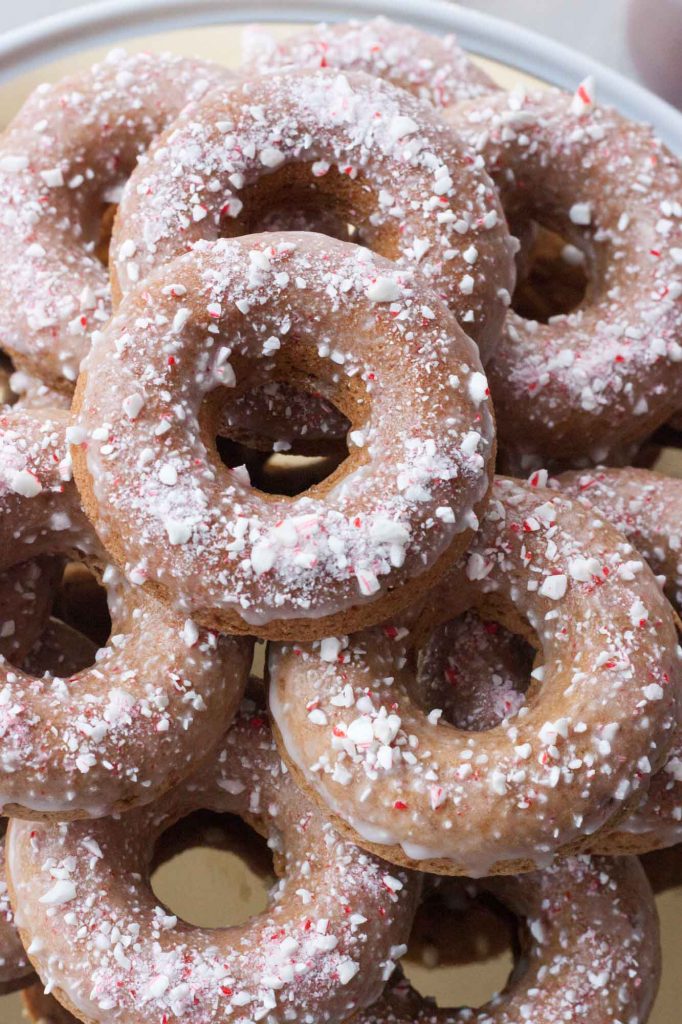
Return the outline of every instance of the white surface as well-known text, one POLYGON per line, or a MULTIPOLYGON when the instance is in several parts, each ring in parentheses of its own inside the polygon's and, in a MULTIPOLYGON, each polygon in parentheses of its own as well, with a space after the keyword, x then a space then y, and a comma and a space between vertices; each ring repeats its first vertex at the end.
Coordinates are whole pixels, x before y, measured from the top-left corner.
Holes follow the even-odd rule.
POLYGON ((465 48, 571 90, 589 74, 596 78, 598 99, 619 109, 628 117, 654 124, 665 142, 682 155, 682 114, 626 77, 569 48, 538 33, 466 7, 440 0, 289 0, 285 5, 278 0, 194 0, 190 5, 186 0, 99 0, 83 8, 62 11, 32 25, 21 26, 0 35, 0 82, 11 80, 16 75, 85 48, 122 42, 128 37, 219 23, 225 25, 256 21, 314 21, 383 14, 412 23, 437 34, 456 32, 465 48))
MULTIPOLYGON (((464 6, 499 16, 543 33, 594 57, 627 74, 633 74, 633 66, 627 54, 625 38, 625 15, 627 4, 624 0, 512 0, 464 0, 464 6)), ((29 24, 36 19, 80 6, 85 0, 24 0, 20 3, 11 3, 7 0, 0 0, 0 31, 29 24)), ((191 8, 193 0, 187 0, 187 7, 191 8)), ((286 0, 282 0, 282 9, 287 6, 286 0)), ((105 0, 94 0, 101 4, 105 0)), ((257 6, 254 2, 254 14, 257 6)))

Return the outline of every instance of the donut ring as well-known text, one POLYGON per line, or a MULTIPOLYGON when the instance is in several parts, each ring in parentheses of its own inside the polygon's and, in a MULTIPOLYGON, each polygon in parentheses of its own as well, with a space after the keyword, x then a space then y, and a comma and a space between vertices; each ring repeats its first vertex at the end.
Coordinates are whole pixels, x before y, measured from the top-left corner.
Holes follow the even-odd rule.
POLYGON ((610 108, 596 106, 584 84, 575 97, 555 91, 495 94, 450 110, 446 117, 485 160, 511 223, 530 216, 556 231, 584 254, 590 277, 584 301, 570 314, 552 317, 547 324, 524 320, 511 311, 490 369, 491 389, 497 415, 501 449, 529 466, 535 461, 589 459, 602 462, 612 449, 645 439, 677 410, 682 382, 682 218, 680 163, 645 126, 628 121, 610 108))
POLYGON ((56 411, 39 418, 20 411, 0 417, 0 571, 28 554, 77 557, 100 573, 108 593, 112 625, 111 641, 97 653, 96 664, 63 681, 48 674, 38 679, 6 663, 0 663, 0 691, 10 697, 0 702, 0 801, 7 815, 73 817, 108 814, 152 799, 190 773, 197 762, 227 727, 238 705, 247 678, 251 647, 246 641, 203 633, 190 620, 185 621, 138 589, 125 584, 108 562, 79 506, 78 495, 71 481, 65 438, 65 415, 56 411))
POLYGON ((85 507, 110 552, 132 578, 213 629, 272 638, 325 636, 332 628, 352 629, 382 618, 426 590, 466 545, 488 493, 494 444, 494 427, 476 349, 435 294, 391 263, 362 248, 314 234, 281 233, 204 243, 146 281, 126 301, 85 360, 74 403, 78 444, 72 448, 75 474, 85 507), (209 391, 221 399, 224 384, 246 391, 270 373, 277 379, 318 379, 353 423, 351 455, 328 480, 293 499, 258 494, 214 457, 209 391), (402 355, 387 362, 387 350, 402 355))
MULTIPOLYGON (((152 873, 161 865, 186 851, 197 847, 226 850, 248 861, 249 868, 270 888, 276 880, 271 857, 260 837, 255 835, 248 825, 239 818, 230 817, 225 824, 225 828, 217 828, 213 820, 206 821, 203 812, 198 812, 179 822, 165 834, 156 850, 151 869, 152 873)), ((46 994, 42 985, 37 983, 22 991, 22 1001, 27 1018, 37 1024, 78 1024, 77 1019, 52 996, 46 994)), ((209 813, 209 820, 214 817, 209 813)))
POLYGON ((120 187, 152 140, 189 102, 201 98, 208 88, 231 77, 227 70, 211 63, 165 54, 129 54, 115 49, 103 62, 51 85, 41 85, 33 92, 0 139, 0 339, 19 367, 62 389, 70 391, 92 336, 110 316, 110 296, 107 273, 95 253, 102 205, 118 201, 120 187))
MULTIPOLYGON (((419 657, 418 668, 423 707, 441 707, 447 721, 460 727, 478 730, 488 729, 515 716, 524 702, 523 691, 528 682, 527 653, 520 638, 494 623, 485 623, 471 612, 443 625, 432 634, 419 657)), ((666 592, 679 613, 682 593, 676 554, 680 544, 674 531, 682 516, 682 481, 644 470, 630 469, 600 469, 593 471, 564 473, 552 483, 570 498, 599 506, 616 528, 626 535, 648 562, 654 572, 667 576, 666 592)), ((643 802, 611 832, 600 833, 590 845, 590 852, 609 854, 641 853, 682 842, 682 739, 676 727, 666 763, 653 777, 643 802)))
POLYGON ((413 630, 416 645, 424 631, 472 606, 523 633, 538 647, 543 665, 534 671, 527 707, 510 722, 484 732, 464 732, 439 721, 438 709, 427 714, 418 701, 406 630, 388 626, 345 638, 330 637, 315 645, 276 645, 271 648, 269 701, 280 748, 307 792, 330 809, 341 832, 395 862, 438 873, 476 875, 518 872, 546 863, 555 855, 584 850, 598 831, 614 825, 665 760, 676 716, 681 672, 673 614, 648 566, 636 562, 631 544, 592 512, 548 490, 497 477, 489 510, 469 552, 428 598, 413 630), (594 556, 602 569, 602 586, 581 582, 583 564, 594 556))
POLYGON ((8 874, 19 930, 40 976, 68 1009, 90 1024, 116 1019, 121 1024, 160 1022, 164 1013, 203 1024, 226 1019, 252 1020, 263 1011, 271 1021, 284 1022, 302 1005, 314 1020, 339 1023, 377 998, 392 967, 392 955, 408 935, 421 885, 420 877, 397 871, 338 837, 322 814, 306 801, 282 766, 264 715, 249 701, 210 766, 190 783, 169 793, 154 805, 132 811, 125 818, 57 825, 13 823, 8 834, 8 874), (242 925, 224 929, 200 929, 161 915, 147 877, 154 840, 175 821, 199 807, 238 814, 268 838, 276 856, 275 867, 281 879, 268 911, 242 925), (98 939, 114 913, 124 945, 103 950, 98 939), (56 882, 47 865, 58 862, 72 865, 70 875, 56 882), (135 955, 120 961, 131 927, 135 926, 135 955))
POLYGON ((497 342, 514 283, 513 246, 492 181, 433 108, 390 83, 359 72, 339 73, 331 69, 280 72, 237 84, 229 90, 215 90, 159 137, 148 159, 141 160, 123 193, 112 238, 110 269, 115 302, 151 272, 199 241, 249 233, 271 207, 281 208, 283 196, 292 208, 333 210, 341 222, 355 224, 363 244, 407 269, 419 268, 479 346, 484 364, 497 342))
MULTIPOLYGON (((682 481, 648 470, 600 468, 591 472, 562 474, 556 481, 563 493, 598 507, 620 531, 628 537, 655 572, 665 577, 665 591, 679 615, 682 610, 682 569, 680 561, 682 504, 682 481)), ((611 833, 597 839, 593 845, 599 853, 641 853, 682 842, 682 731, 678 725, 674 730, 673 740, 665 766, 654 775, 644 802, 611 833)))
POLYGON ((661 971, 661 957, 657 918, 652 892, 637 858, 593 858, 583 857, 568 858, 547 869, 515 877, 492 878, 476 883, 472 890, 489 894, 509 907, 526 925, 520 934, 521 952, 505 990, 479 1009, 437 1007, 414 990, 397 971, 380 1000, 355 1018, 356 1024, 514 1024, 528 1020, 536 1024, 580 1020, 596 1024, 613 1024, 617 1021, 646 1022, 657 992, 661 971))
POLYGON ((497 90, 498 86, 483 70, 473 63, 452 34, 439 38, 409 25, 396 23, 382 16, 366 21, 351 21, 332 24, 320 24, 293 34, 281 42, 262 31, 252 30, 249 36, 250 49, 241 70, 246 77, 290 69, 314 69, 327 67, 342 71, 361 71, 388 81, 437 107, 443 108, 497 90))

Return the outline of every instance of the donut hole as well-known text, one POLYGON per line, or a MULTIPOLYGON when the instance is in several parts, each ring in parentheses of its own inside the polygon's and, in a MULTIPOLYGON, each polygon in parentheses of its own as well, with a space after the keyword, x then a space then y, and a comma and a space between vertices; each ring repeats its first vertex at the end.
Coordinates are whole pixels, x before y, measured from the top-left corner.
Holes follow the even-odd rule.
POLYGON ((365 245, 391 259, 396 259, 400 248, 400 226, 385 225, 374 229, 369 220, 377 205, 377 198, 361 175, 352 178, 352 168, 340 169, 333 165, 321 175, 314 164, 291 162, 265 174, 238 193, 243 206, 238 216, 234 217, 226 210, 220 222, 220 237, 235 237, 262 231, 306 230, 314 231, 357 244, 365 245))
POLYGON ((293 497, 321 483, 331 475, 345 459, 347 452, 341 451, 335 455, 304 455, 292 453, 264 453, 225 438, 215 439, 222 463, 230 469, 245 468, 253 488, 267 494, 293 497))
POLYGON ((53 609, 53 615, 72 629, 86 637, 99 648, 105 646, 111 634, 112 623, 108 603, 106 590, 93 572, 81 562, 68 562, 65 566, 59 586, 56 593, 53 609))
POLYGON ((12 388, 11 378, 15 371, 15 368, 11 359, 8 354, 0 350, 0 404, 4 406, 10 406, 15 404, 19 396, 12 388))
POLYGON ((533 666, 534 652, 528 641, 498 623, 471 610, 456 618, 446 621, 434 629, 418 654, 414 699, 426 713, 441 710, 443 719, 463 731, 479 732, 490 730, 514 718, 525 704, 533 666))
POLYGON ((223 390, 213 400, 220 408, 218 415, 218 435, 214 441, 222 464, 234 471, 242 466, 248 473, 251 486, 266 494, 292 497, 320 484, 335 472, 349 454, 346 437, 351 424, 333 402, 318 392, 299 387, 289 382, 270 381, 235 397, 223 390))
POLYGON ((99 209, 99 214, 95 221, 92 241, 94 254, 106 269, 109 265, 109 254, 114 222, 118 206, 111 202, 103 202, 99 209))
POLYGON ((272 856, 265 840, 237 816, 199 811, 182 819, 162 835, 157 842, 152 862, 151 886, 159 903, 186 923, 204 928, 223 928, 244 923, 267 908, 269 889, 275 881, 272 856))
POLYGON ((111 630, 111 622, 105 590, 87 567, 77 562, 63 563, 59 558, 44 558, 42 571, 48 575, 51 594, 44 609, 35 608, 36 615, 44 616, 29 648, 22 644, 14 656, 10 650, 7 656, 9 661, 26 674, 39 678, 45 675, 68 678, 94 665, 98 649, 107 643, 111 630))
POLYGON ((520 276, 511 302, 513 310, 525 319, 546 323, 553 317, 570 313, 581 305, 585 298, 588 285, 588 261, 585 253, 555 230, 536 221, 532 221, 523 229, 519 231, 522 246, 517 265, 520 276))
POLYGON ((459 1005, 482 1006, 490 997, 491 991, 500 992, 507 983, 519 953, 518 925, 515 918, 502 903, 485 893, 473 897, 468 895, 466 883, 449 881, 442 890, 439 886, 425 898, 417 912, 406 955, 401 962, 401 967, 412 986, 424 997, 433 998, 439 1006, 452 1006, 454 992, 459 1005))

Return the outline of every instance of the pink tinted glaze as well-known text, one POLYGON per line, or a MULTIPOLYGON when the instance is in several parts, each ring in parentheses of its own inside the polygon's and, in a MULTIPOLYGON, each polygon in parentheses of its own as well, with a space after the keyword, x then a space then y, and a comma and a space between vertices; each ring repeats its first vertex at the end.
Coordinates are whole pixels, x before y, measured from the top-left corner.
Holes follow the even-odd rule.
POLYGON ((8 869, 19 910, 17 922, 42 981, 83 1018, 104 1024, 153 1024, 176 1016, 189 1024, 267 1018, 277 1022, 309 1020, 340 1022, 377 999, 394 966, 394 957, 402 954, 420 891, 420 877, 397 870, 340 838, 325 819, 296 788, 279 759, 263 711, 249 702, 207 767, 192 780, 147 809, 132 811, 122 819, 54 825, 14 823, 8 837, 8 869), (149 883, 149 866, 156 838, 175 821, 198 807, 240 814, 267 837, 281 878, 271 893, 267 910, 242 925, 212 930, 187 925, 159 907, 149 883))

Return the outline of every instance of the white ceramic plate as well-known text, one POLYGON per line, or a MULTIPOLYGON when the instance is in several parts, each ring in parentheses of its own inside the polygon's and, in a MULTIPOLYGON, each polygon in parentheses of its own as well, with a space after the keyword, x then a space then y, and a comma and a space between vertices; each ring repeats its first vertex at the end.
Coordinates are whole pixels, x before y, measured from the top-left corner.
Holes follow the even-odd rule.
POLYGON ((600 101, 612 104, 629 117, 652 123, 669 146, 682 155, 682 114, 643 88, 598 63, 535 32, 443 0, 293 0, 284 4, 275 0, 187 0, 109 0, 58 14, 0 36, 0 84, 26 71, 86 46, 90 47, 136 35, 205 25, 260 21, 279 22, 302 22, 383 15, 413 23, 438 34, 455 31, 466 49, 504 63, 559 86, 571 88, 590 73, 597 79, 600 101))

